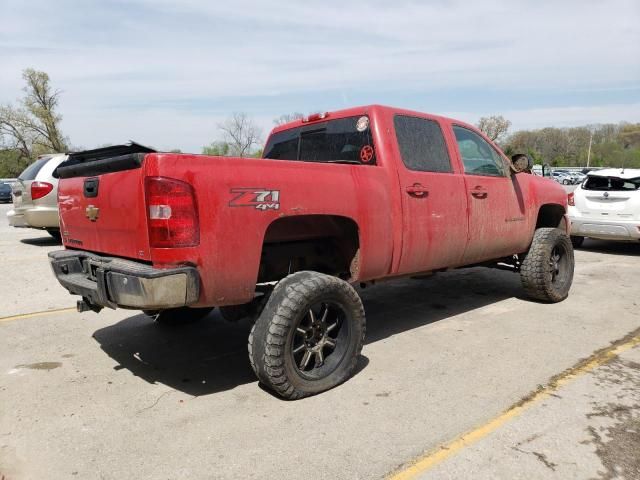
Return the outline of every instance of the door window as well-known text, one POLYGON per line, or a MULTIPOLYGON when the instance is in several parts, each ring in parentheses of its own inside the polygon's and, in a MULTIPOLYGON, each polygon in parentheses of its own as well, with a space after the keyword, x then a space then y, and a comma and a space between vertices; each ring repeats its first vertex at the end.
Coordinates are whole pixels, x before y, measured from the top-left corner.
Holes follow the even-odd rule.
POLYGON ((501 156, 497 153, 495 149, 480 136, 474 132, 466 128, 455 126, 453 127, 459 150, 463 161, 465 173, 473 175, 496 176, 506 176, 506 171, 504 163, 501 156))
POLYGON ((440 126, 436 121, 403 115, 395 115, 394 122, 396 135, 403 163, 409 170, 431 172, 452 172, 451 165, 445 141, 440 126))

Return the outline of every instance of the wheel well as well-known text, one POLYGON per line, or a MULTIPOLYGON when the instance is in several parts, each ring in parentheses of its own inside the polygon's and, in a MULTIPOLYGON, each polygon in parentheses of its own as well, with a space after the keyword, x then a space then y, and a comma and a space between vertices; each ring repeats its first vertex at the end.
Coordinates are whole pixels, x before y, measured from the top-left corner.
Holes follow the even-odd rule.
POLYGON ((538 213, 538 216, 536 224, 536 228, 562 228, 564 221, 565 210, 563 206, 558 204, 546 204, 541 207, 538 213))
POLYGON ((271 223, 265 233, 258 276, 258 283, 277 281, 294 272, 304 270, 312 270, 346 279, 358 276, 359 237, 357 224, 350 218, 331 215, 302 215, 298 216, 280 218, 271 223))

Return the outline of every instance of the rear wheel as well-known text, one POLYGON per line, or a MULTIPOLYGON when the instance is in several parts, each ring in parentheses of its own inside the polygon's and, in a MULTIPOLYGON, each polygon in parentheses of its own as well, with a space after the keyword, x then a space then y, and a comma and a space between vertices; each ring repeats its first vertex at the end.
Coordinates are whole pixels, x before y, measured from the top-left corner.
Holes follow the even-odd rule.
POLYGON ((328 275, 306 271, 292 274, 280 282, 273 291, 264 309, 251 330, 248 347, 251 364, 261 383, 283 398, 298 399, 328 390, 345 381, 353 375, 362 346, 365 332, 365 320, 364 309, 357 293, 346 281, 328 275))
POLYGON ((213 307, 201 308, 180 307, 180 308, 167 309, 163 310, 143 310, 144 313, 153 319, 156 323, 164 325, 174 325, 194 323, 203 319, 213 310, 213 307))
POLYGON ((56 241, 61 242, 61 233, 59 229, 46 229, 47 233, 56 240, 56 241))
POLYGON ((573 248, 580 248, 584 242, 585 238, 586 237, 580 236, 571 236, 570 238, 573 248))
POLYGON ((520 276, 524 289, 529 297, 546 302, 558 302, 564 300, 567 296, 572 283, 574 270, 574 259, 573 248, 568 235, 562 230, 555 228, 539 228, 535 232, 532 244, 521 266, 520 276))

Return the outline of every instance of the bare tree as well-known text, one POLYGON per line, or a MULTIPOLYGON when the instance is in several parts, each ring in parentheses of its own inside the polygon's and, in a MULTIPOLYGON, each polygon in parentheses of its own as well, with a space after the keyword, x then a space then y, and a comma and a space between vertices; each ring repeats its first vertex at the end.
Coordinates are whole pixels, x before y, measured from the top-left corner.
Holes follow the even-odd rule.
POLYGON ((60 91, 51 89, 49 76, 45 72, 37 71, 33 69, 25 69, 22 76, 26 83, 24 89, 25 95, 19 102, 19 106, 6 105, 0 107, 0 143, 3 148, 19 151, 21 157, 33 158, 40 153, 57 152, 64 152, 67 148, 65 139, 60 130, 61 117, 56 110, 58 106, 60 91))
POLYGON ((261 130, 246 113, 240 113, 236 112, 229 118, 222 123, 218 125, 219 129, 224 133, 225 141, 229 147, 228 153, 233 156, 246 157, 251 155, 254 146, 260 146, 261 130))
POLYGON ((511 122, 500 115, 501 116, 496 116, 482 117, 477 124, 478 128, 493 141, 500 141, 506 134, 511 124, 511 122))
POLYGON ((299 112, 292 112, 294 113, 284 114, 273 120, 275 125, 280 125, 291 122, 295 120, 302 119, 305 115, 299 112))

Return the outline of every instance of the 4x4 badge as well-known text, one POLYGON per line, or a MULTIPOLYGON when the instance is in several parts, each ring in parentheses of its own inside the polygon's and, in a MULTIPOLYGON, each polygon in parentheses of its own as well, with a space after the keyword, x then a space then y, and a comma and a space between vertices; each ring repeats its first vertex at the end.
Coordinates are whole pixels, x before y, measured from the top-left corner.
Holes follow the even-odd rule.
POLYGON ((93 222, 97 221, 97 220, 99 216, 99 208, 92 205, 90 205, 86 207, 85 214, 88 219, 93 222))
POLYGON ((279 210, 280 206, 279 199, 280 191, 266 188, 232 188, 229 192, 235 195, 229 203, 229 207, 252 207, 259 210, 279 210))

